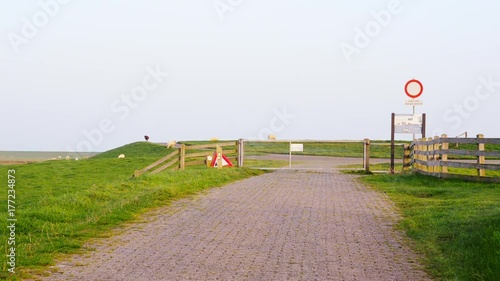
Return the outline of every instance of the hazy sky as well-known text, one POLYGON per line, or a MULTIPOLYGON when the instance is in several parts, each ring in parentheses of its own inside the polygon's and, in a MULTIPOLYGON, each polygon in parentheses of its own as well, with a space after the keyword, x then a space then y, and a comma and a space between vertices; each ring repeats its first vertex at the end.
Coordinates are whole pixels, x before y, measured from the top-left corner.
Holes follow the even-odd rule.
MULTIPOLYGON (((390 113, 412 113, 411 107, 405 105, 404 84, 413 77, 424 83, 423 106, 417 107, 417 113, 427 112, 428 135, 445 133, 454 136, 467 131, 471 136, 481 132, 487 137, 499 137, 500 75, 500 1, 459 1, 361 0, 357 1, 241 0, 144 0, 97 1, 65 0, 9 1, 1 0, 0 20, 0 150, 62 150, 101 151, 142 139, 146 133, 152 141, 165 142, 172 140, 261 138, 272 132, 280 139, 390 139, 390 113)), ((411 135, 397 135, 403 140, 411 135)))

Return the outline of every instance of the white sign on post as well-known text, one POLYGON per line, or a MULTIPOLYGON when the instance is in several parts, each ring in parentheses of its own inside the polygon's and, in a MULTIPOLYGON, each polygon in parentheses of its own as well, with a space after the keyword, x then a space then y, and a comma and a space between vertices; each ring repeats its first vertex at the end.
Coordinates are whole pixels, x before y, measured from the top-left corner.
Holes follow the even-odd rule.
POLYGON ((303 144, 290 144, 290 151, 293 152, 303 152, 303 144))
POLYGON ((292 144, 290 141, 289 163, 289 166, 291 169, 292 165, 292 152, 303 152, 303 144, 292 144))

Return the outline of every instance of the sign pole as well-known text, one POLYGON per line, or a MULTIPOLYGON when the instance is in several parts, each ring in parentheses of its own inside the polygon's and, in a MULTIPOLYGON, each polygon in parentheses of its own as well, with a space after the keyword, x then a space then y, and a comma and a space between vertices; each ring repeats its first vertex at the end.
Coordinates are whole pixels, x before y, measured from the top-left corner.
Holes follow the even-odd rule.
POLYGON ((290 144, 289 149, 290 147, 289 156, 289 168, 292 168, 292 142, 290 142, 290 144))
MULTIPOLYGON (((416 111, 415 104, 413 106, 413 116, 417 115, 416 114, 416 111)), ((416 135, 415 134, 414 132, 413 134, 413 140, 414 140, 416 135)))
POLYGON ((395 150, 395 113, 392 113, 391 118, 391 153, 390 170, 390 174, 394 174, 395 150))

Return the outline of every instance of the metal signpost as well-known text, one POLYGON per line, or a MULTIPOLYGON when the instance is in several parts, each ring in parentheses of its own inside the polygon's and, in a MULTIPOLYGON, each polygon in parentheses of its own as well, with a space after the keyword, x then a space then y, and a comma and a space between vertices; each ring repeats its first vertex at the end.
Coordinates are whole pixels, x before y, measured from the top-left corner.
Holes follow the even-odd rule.
POLYGON ((292 165, 292 152, 303 152, 303 144, 292 144, 290 141, 289 163, 289 166, 291 169, 292 165))
POLYGON ((416 105, 423 105, 423 101, 416 99, 421 96, 423 92, 423 85, 419 80, 411 79, 405 84, 404 89, 405 93, 411 100, 405 101, 405 105, 413 106, 413 114, 398 114, 392 113, 391 120, 391 158, 390 171, 392 175, 394 173, 395 147, 395 133, 408 134, 413 134, 413 140, 416 134, 422 134, 422 137, 425 138, 426 118, 426 114, 416 114, 416 105))

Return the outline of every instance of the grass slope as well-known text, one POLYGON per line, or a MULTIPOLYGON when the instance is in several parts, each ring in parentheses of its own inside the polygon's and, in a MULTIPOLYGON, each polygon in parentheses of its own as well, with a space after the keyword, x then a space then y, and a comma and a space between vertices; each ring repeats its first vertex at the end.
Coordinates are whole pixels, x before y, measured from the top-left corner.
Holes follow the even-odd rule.
POLYGON ((425 254, 426 258, 425 262, 430 273, 440 280, 498 280, 500 273, 500 203, 500 184, 462 182, 458 180, 443 180, 431 177, 415 175, 373 175, 362 178, 366 183, 387 194, 399 207, 403 216, 400 226, 415 243, 418 251, 425 254))
MULTIPOLYGON (((167 204, 174 199, 193 194, 199 191, 262 173, 263 172, 244 169, 225 169, 221 170, 202 168, 193 168, 178 172, 168 171, 153 176, 147 175, 137 178, 130 178, 134 171, 142 168, 170 152, 163 146, 142 142, 128 145, 103 153, 92 158, 79 161, 70 161, 62 160, 16 166, 0 166, 0 173, 7 187, 7 169, 16 170, 16 244, 17 263, 15 276, 7 273, 6 254, 0 255, 1 270, 0 279, 19 280, 28 276, 30 272, 44 271, 48 265, 52 265, 59 255, 77 252, 88 239, 102 236, 121 223, 135 219, 137 215, 149 209, 167 204), (126 154, 126 159, 117 159, 118 154, 126 154)), ((0 227, 0 234, 4 242, 0 243, 0 252, 7 253, 8 246, 6 241, 9 234, 7 227, 0 227)), ((0 209, 0 217, 7 218, 7 188, 0 202, 5 207, 0 209)))

